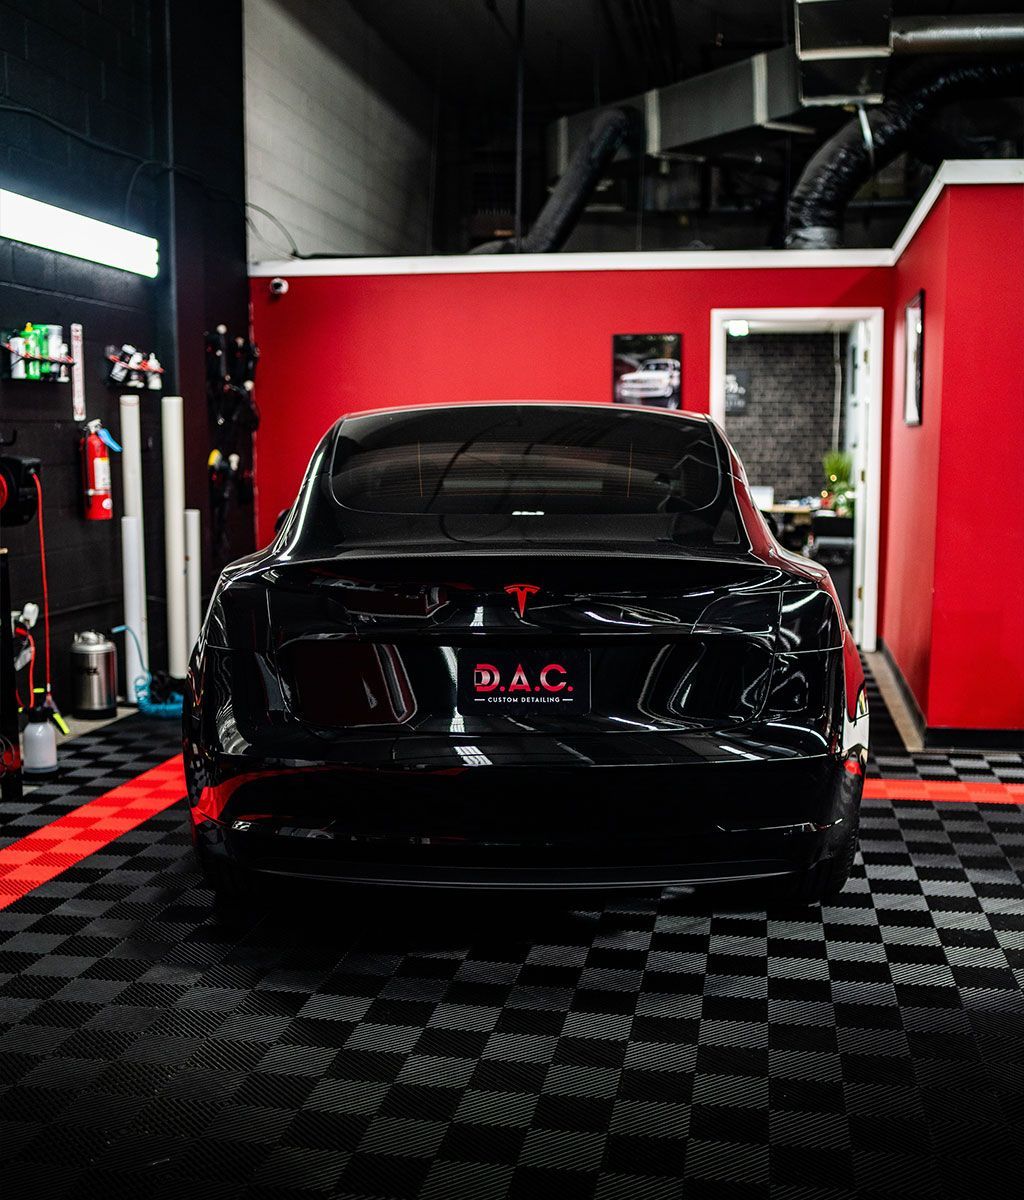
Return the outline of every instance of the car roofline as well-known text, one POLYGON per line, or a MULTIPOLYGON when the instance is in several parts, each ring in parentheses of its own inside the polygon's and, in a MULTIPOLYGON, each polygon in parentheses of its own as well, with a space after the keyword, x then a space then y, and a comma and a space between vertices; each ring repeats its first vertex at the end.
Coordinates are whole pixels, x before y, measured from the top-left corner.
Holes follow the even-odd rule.
MULTIPOLYGON (((513 407, 530 406, 571 409, 581 408, 620 411, 635 408, 639 406, 618 405, 611 402, 522 399, 518 400, 469 400, 394 406, 387 406, 344 413, 334 422, 334 428, 347 420, 367 416, 416 412, 427 410, 446 410, 458 407, 474 408, 485 407, 513 407)), ((688 422, 701 421, 709 423, 709 414, 705 413, 655 408, 645 409, 640 410, 671 419, 682 419, 688 422)))

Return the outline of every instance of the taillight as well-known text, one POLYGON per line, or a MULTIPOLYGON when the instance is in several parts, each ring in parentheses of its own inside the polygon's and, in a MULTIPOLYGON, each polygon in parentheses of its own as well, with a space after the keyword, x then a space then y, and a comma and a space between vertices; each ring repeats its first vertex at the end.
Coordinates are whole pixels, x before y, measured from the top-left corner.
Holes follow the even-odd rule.
POLYGON ((206 642, 209 646, 239 650, 263 651, 269 647, 270 626, 267 589, 259 584, 222 582, 217 587, 211 600, 205 625, 206 642))
POLYGON ((796 590, 787 591, 782 594, 777 648, 780 653, 789 653, 839 648, 843 644, 842 628, 835 602, 828 592, 815 588, 804 588, 796 590))
POLYGON ((694 633, 737 634, 774 640, 779 618, 779 593, 774 592, 761 594, 731 594, 714 601, 705 608, 694 627, 694 633))
POLYGON ((403 724, 415 714, 416 702, 400 653, 394 645, 368 643, 336 638, 311 638, 294 641, 283 652, 282 672, 286 679, 292 708, 300 718, 317 725, 335 727, 355 727, 403 724))

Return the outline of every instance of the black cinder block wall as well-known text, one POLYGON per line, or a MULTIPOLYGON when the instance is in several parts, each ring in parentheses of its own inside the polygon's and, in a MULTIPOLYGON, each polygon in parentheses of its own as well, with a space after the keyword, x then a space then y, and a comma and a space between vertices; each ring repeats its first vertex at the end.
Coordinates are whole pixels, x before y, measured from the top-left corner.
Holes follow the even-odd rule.
MULTIPOLYGON (((155 281, 0 238, 0 329, 36 322, 84 325, 87 412, 119 436, 118 392, 106 388, 104 348, 126 342, 157 353, 166 370, 165 391, 182 393, 186 402, 186 495, 189 506, 200 508, 208 532, 207 457, 211 443, 204 391, 202 331, 221 320, 243 333, 247 322, 243 143, 241 0, 202 5, 191 0, 0 0, 0 187, 159 238, 161 270, 155 281)), ((82 518, 79 456, 70 385, 0 380, 0 435, 17 431, 17 443, 9 452, 41 458, 51 603, 54 690, 57 702, 70 705, 68 651, 74 630, 108 629, 122 621, 120 533, 122 494, 119 464, 113 461, 114 521, 89 523, 82 518)), ((166 668, 166 648, 159 392, 144 392, 142 405, 144 492, 151 665, 166 668)), ((10 547, 14 606, 41 599, 37 525, 0 529, 0 544, 10 547)), ((231 524, 232 554, 252 549, 251 510, 235 510, 231 524)), ((213 560, 206 542, 203 591, 209 592, 221 563, 213 560)))
MULTIPOLYGON (((758 333, 728 340, 727 369, 748 372, 750 393, 745 411, 726 416, 726 429, 741 458, 751 485, 774 486, 776 502, 818 494, 824 485, 822 457, 832 446, 835 397, 834 338, 832 333, 758 333)), ((847 334, 839 337, 839 363, 846 363, 847 334)), ((840 407, 839 446, 843 445, 845 414, 840 407)))

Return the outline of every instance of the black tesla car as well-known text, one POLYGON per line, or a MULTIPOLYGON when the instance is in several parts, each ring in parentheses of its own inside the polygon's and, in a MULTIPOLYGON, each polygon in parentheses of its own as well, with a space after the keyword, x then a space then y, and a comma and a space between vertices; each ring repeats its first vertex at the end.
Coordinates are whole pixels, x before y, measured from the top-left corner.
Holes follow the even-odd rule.
POLYGON ((184 718, 185 759, 195 848, 207 878, 222 896, 243 896, 259 877, 292 876, 365 883, 484 888, 642 887, 757 879, 808 903, 833 895, 846 883, 855 849, 868 739, 868 715, 861 664, 826 571, 778 545, 751 499, 742 466, 719 428, 706 417, 601 405, 535 402, 410 407, 346 416, 330 429, 313 454, 298 494, 272 545, 228 567, 219 581, 191 662, 184 718))

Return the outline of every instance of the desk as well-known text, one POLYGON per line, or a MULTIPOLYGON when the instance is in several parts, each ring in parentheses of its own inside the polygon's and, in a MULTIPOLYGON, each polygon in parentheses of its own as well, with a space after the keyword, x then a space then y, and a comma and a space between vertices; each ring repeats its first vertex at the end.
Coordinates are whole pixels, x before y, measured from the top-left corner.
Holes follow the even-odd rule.
POLYGON ((775 514, 781 514, 809 516, 818 510, 806 505, 792 504, 774 504, 763 510, 775 514))

